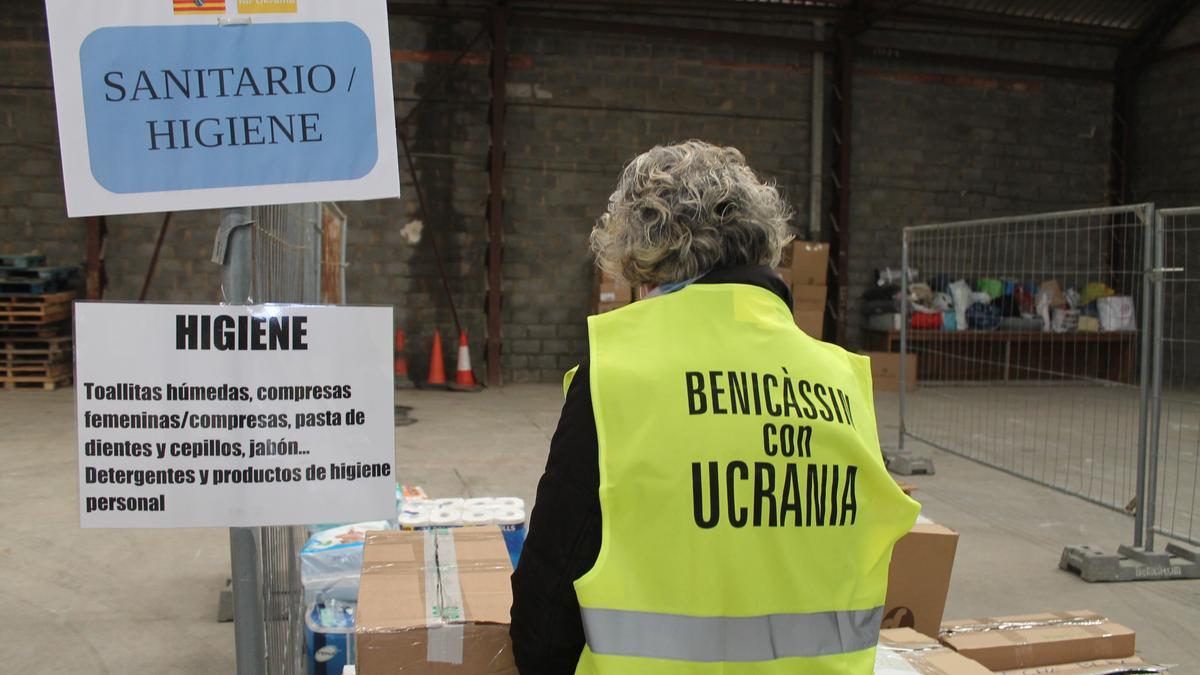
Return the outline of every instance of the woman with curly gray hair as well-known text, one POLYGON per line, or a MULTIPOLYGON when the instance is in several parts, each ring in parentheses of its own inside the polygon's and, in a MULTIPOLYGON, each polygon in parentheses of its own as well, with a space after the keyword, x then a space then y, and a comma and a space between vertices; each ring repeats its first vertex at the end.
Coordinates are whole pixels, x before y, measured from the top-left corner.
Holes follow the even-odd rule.
POLYGON ((790 210, 773 185, 760 181, 746 164, 743 155, 735 148, 719 147, 695 140, 676 145, 658 146, 636 158, 626 166, 610 199, 608 208, 591 234, 591 243, 598 265, 607 273, 634 283, 655 286, 694 279, 715 269, 749 265, 775 267, 790 236, 788 229, 790 210))
POLYGON ((788 239, 789 210, 774 187, 755 176, 738 150, 693 141, 653 148, 627 165, 590 239, 599 267, 642 288, 644 300, 588 319, 589 358, 566 376, 565 402, 540 485, 523 553, 513 577, 512 644, 521 675, 544 673, 872 673, 892 544, 911 527, 918 509, 887 474, 879 449, 868 360, 803 334, 792 321, 790 289, 773 270, 788 239))

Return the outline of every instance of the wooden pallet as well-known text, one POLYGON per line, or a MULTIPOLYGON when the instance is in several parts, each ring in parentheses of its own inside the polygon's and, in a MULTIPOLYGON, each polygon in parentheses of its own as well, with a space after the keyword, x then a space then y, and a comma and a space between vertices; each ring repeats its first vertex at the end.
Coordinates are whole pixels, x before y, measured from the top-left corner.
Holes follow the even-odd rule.
POLYGON ((58 279, 23 278, 8 276, 0 276, 0 294, 46 294, 67 290, 70 280, 58 279))
POLYGON ((0 363, 32 360, 53 361, 69 360, 73 350, 73 337, 68 336, 34 336, 8 337, 0 336, 0 363))
POLYGON ((68 280, 78 275, 79 267, 49 266, 20 266, 6 267, 0 266, 0 276, 19 279, 62 280, 68 280))
POLYGON ((6 339, 17 337, 51 337, 71 335, 73 331, 71 319, 65 318, 59 321, 44 324, 22 323, 6 323, 0 322, 0 338, 6 339))
POLYGON ((54 293, 21 295, 17 294, 0 295, 0 323, 29 323, 42 324, 55 322, 70 317, 71 303, 75 296, 74 292, 67 291, 54 293))
POLYGON ((69 374, 50 377, 0 377, 0 389, 7 390, 17 390, 21 389, 32 390, 55 390, 64 386, 68 386, 72 383, 73 375, 69 374))
POLYGON ((19 338, 51 337, 70 336, 72 332, 72 325, 69 317, 65 317, 56 322, 52 321, 44 324, 30 323, 10 323, 0 322, 0 340, 7 340, 19 338))
POLYGON ((0 267, 22 268, 45 266, 46 256, 39 254, 0 254, 0 267))
POLYGON ((0 362, 0 379, 33 377, 38 378, 53 378, 71 374, 72 364, 68 362, 44 362, 29 361, 12 363, 0 362))

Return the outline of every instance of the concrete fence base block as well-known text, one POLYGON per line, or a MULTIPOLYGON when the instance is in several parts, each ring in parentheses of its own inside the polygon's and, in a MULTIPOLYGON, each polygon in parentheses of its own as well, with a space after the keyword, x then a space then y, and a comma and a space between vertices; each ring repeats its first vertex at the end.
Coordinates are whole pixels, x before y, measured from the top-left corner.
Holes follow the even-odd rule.
POLYGON ((1125 545, 1119 546, 1116 553, 1110 553, 1100 548, 1088 545, 1069 546, 1064 549, 1059 564, 1060 569, 1077 574, 1085 581, 1093 582, 1144 581, 1151 580, 1200 579, 1200 553, 1175 544, 1168 544, 1164 552, 1156 552, 1125 545))

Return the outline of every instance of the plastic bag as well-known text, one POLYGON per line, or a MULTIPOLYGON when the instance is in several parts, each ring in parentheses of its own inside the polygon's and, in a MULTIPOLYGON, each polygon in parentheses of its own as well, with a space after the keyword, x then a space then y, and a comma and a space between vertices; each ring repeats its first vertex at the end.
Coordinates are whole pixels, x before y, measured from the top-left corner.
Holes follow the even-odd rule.
POLYGON ((974 330, 993 330, 999 325, 1001 318, 1000 308, 994 305, 981 302, 977 302, 969 307, 966 313, 970 328, 974 330))
POLYGON ((978 281, 978 285, 979 291, 987 294, 990 300, 1003 297, 1005 285, 1002 280, 995 278, 983 278, 978 281))
POLYGON ((1085 306, 1099 299, 1116 295, 1116 291, 1103 282, 1091 282, 1086 285, 1081 295, 1081 305, 1085 306))
POLYGON ((387 520, 351 524, 322 531, 312 535, 300 552, 300 573, 306 604, 322 599, 349 602, 357 602, 365 535, 367 531, 391 529, 387 520))
POLYGON ((966 330, 968 326, 966 311, 970 305, 972 292, 969 285, 965 281, 961 279, 951 283, 948 288, 953 301, 956 316, 955 320, 955 324, 958 330, 966 330))
POLYGON ((1100 327, 1102 331, 1110 332, 1123 331, 1133 331, 1137 329, 1135 310, 1133 298, 1128 296, 1112 296, 1096 300, 1099 315, 1100 327))

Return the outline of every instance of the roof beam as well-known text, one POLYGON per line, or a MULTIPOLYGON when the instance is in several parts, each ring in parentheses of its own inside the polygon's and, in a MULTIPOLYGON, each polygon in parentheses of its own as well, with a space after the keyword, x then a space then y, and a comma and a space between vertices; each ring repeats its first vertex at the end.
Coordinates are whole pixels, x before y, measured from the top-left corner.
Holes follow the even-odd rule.
POLYGON ((556 16, 533 15, 518 13, 513 16, 513 24, 545 29, 574 30, 578 31, 668 37, 706 42, 718 42, 756 47, 790 50, 819 51, 833 51, 834 45, 830 40, 818 40, 781 36, 733 32, 651 24, 603 21, 556 16))
POLYGON ((911 21, 933 21, 962 26, 964 22, 981 27, 1004 29, 1019 29, 1044 31, 1052 33, 1070 33, 1111 38, 1115 40, 1127 40, 1136 34, 1132 31, 1101 26, 1094 26, 1069 22, 1049 20, 945 7, 925 6, 908 7, 894 18, 911 21))

